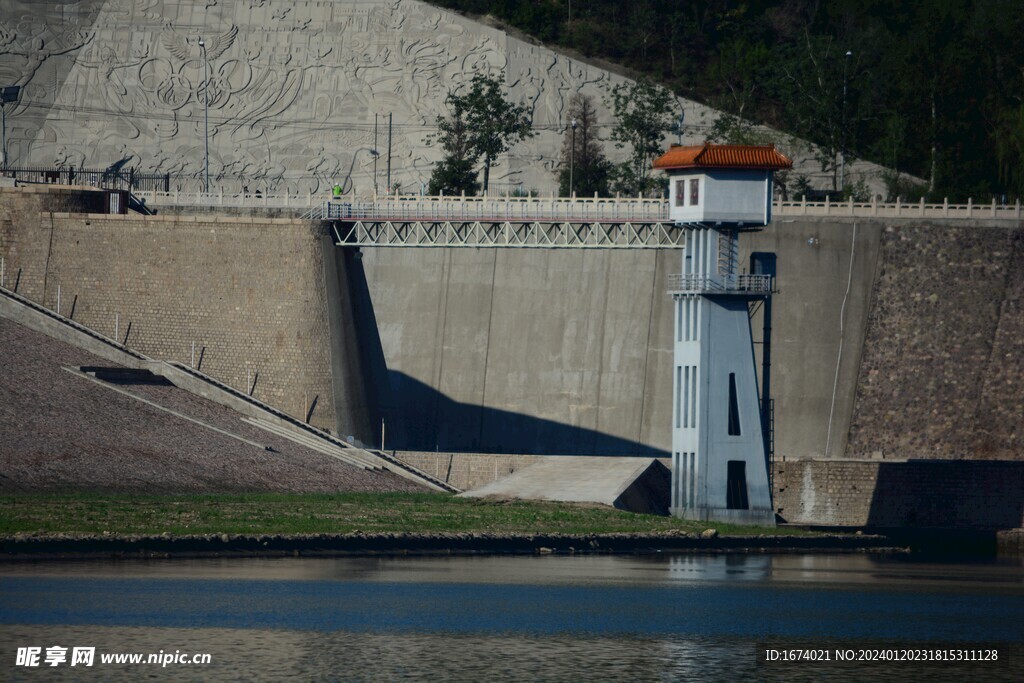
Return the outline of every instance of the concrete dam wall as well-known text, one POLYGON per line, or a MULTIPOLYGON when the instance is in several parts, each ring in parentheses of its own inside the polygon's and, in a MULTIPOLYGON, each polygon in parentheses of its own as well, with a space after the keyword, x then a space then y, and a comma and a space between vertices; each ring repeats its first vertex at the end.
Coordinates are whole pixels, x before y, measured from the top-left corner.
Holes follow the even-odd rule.
MULTIPOLYGON (((1018 441, 1024 430, 1024 318, 1019 314, 1023 277, 1011 266, 1020 259, 1021 225, 1013 223, 832 219, 786 219, 741 239, 741 263, 755 250, 778 253, 778 289, 773 310, 772 373, 777 458, 1022 458, 1018 441)), ((668 452, 673 308, 665 292, 667 275, 679 269, 678 252, 661 252, 367 249, 363 258, 399 414, 408 428, 404 448, 520 453, 646 455, 668 452)), ((755 340, 760 340, 760 315, 753 318, 755 340)))
MULTIPOLYGON (((564 454, 659 455, 668 451, 673 317, 666 277, 678 269, 679 252, 365 248, 361 254, 336 250, 313 223, 291 220, 185 216, 125 217, 45 212, 41 193, 12 189, 1 194, 0 247, 7 287, 54 308, 61 288, 61 311, 102 332, 156 357, 192 362, 192 342, 202 370, 233 386, 254 388, 257 397, 315 424, 377 442, 381 416, 387 420, 387 447, 410 450, 564 454)), ((1021 458, 1018 439, 1024 426, 1020 272, 1021 226, 883 221, 786 219, 742 240, 742 261, 754 250, 778 253, 779 273, 773 325, 773 384, 777 458, 1021 458)))
MULTIPOLYGON (((680 269, 680 251, 441 250, 371 249, 363 257, 399 413, 406 417, 407 440, 397 448, 562 454, 664 455, 670 446, 673 310, 666 278, 680 269)), ((824 456, 832 417, 831 454, 842 455, 849 426, 882 224, 802 220, 776 223, 762 234, 743 236, 741 262, 747 262, 753 250, 779 253, 779 289, 774 310, 773 363, 777 453, 792 458, 824 456), (841 310, 844 315, 844 352, 839 357, 841 310), (832 398, 837 362, 840 370, 834 408, 832 398)), ((755 339, 760 339, 760 317, 754 317, 755 339)))

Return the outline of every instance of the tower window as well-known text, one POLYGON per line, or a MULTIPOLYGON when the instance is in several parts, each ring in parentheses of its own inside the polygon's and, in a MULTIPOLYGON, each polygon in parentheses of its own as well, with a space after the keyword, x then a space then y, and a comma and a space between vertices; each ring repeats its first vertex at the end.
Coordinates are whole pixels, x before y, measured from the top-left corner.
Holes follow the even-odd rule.
POLYGON ((677 180, 676 184, 675 203, 677 207, 685 206, 685 196, 686 180, 677 180))
POLYGON ((738 400, 736 388, 735 373, 729 373, 729 392, 728 415, 728 434, 731 436, 739 436, 741 433, 738 406, 738 400))
POLYGON ((699 201, 699 179, 690 179, 690 205, 694 206, 698 205, 699 201))

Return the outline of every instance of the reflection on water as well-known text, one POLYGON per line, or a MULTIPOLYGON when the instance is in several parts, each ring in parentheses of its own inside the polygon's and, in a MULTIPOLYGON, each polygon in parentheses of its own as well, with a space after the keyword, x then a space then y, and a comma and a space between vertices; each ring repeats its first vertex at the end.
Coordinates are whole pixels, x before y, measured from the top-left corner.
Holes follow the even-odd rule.
MULTIPOLYGON (((822 678, 860 681, 868 673, 890 679, 1024 680, 1024 569, 1019 561, 953 564, 919 563, 904 557, 734 554, 627 557, 256 559, 0 564, 0 680, 42 673, 12 666, 17 646, 96 646, 100 652, 210 652, 214 662, 207 667, 107 665, 96 676, 127 681, 150 675, 192 679, 331 680, 649 680, 822 678), (997 664, 897 663, 874 665, 766 665, 756 657, 759 647, 857 648, 867 645, 1000 647, 1004 657, 997 664)), ((46 675, 71 678, 79 671, 57 667, 46 675)))

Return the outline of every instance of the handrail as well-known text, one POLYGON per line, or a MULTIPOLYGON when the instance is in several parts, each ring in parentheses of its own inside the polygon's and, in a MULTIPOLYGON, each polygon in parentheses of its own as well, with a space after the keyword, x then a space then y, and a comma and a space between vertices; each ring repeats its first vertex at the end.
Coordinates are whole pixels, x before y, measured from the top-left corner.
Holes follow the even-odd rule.
POLYGON ((702 275, 692 274, 671 274, 667 277, 669 281, 668 294, 696 294, 700 293, 723 294, 769 294, 772 290, 772 279, 770 275, 760 274, 702 275))
MULTIPOLYGON (((591 221, 595 222, 664 221, 669 219, 669 202, 661 198, 621 197, 563 197, 425 196, 405 195, 369 197, 346 196, 339 199, 328 199, 312 194, 200 193, 135 191, 135 195, 151 206, 254 207, 294 209, 297 216, 315 219, 329 216, 329 205, 350 207, 350 213, 337 218, 357 218, 369 220, 500 220, 591 221)), ((827 199, 819 202, 800 200, 774 200, 772 210, 776 217, 810 216, 845 217, 976 219, 1024 219, 1024 211, 1018 199, 1013 205, 996 203, 976 204, 971 199, 965 204, 910 202, 861 202, 850 200, 835 202, 827 199)))

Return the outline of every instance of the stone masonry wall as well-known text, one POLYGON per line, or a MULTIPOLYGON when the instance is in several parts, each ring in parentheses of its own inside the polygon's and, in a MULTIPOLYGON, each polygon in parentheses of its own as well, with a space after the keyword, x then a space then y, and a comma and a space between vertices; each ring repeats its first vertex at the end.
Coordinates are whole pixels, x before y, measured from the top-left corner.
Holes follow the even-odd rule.
POLYGON ((775 463, 774 475, 774 504, 777 513, 789 523, 834 526, 863 526, 916 528, 1001 529, 1019 528, 1024 524, 1024 463, 1007 461, 924 460, 912 461, 798 460, 775 463))
POLYGON ((1024 239, 1021 227, 909 225, 885 228, 882 238, 879 267, 865 339, 847 454, 851 458, 943 458, 1024 459, 1024 316, 1020 315, 1024 281, 1019 265, 1024 257, 1024 239))
POLYGON ((116 335, 130 347, 155 358, 190 363, 194 341, 196 361, 202 371, 240 390, 255 383, 254 396, 299 418, 312 408, 311 423, 334 431, 329 337, 322 257, 315 226, 300 220, 209 217, 119 216, 41 212, 37 196, 6 190, 0 193, 0 255, 4 260, 6 286, 12 287, 20 269, 19 293, 50 308, 57 307, 58 285, 61 291, 60 313, 108 336, 116 335))

